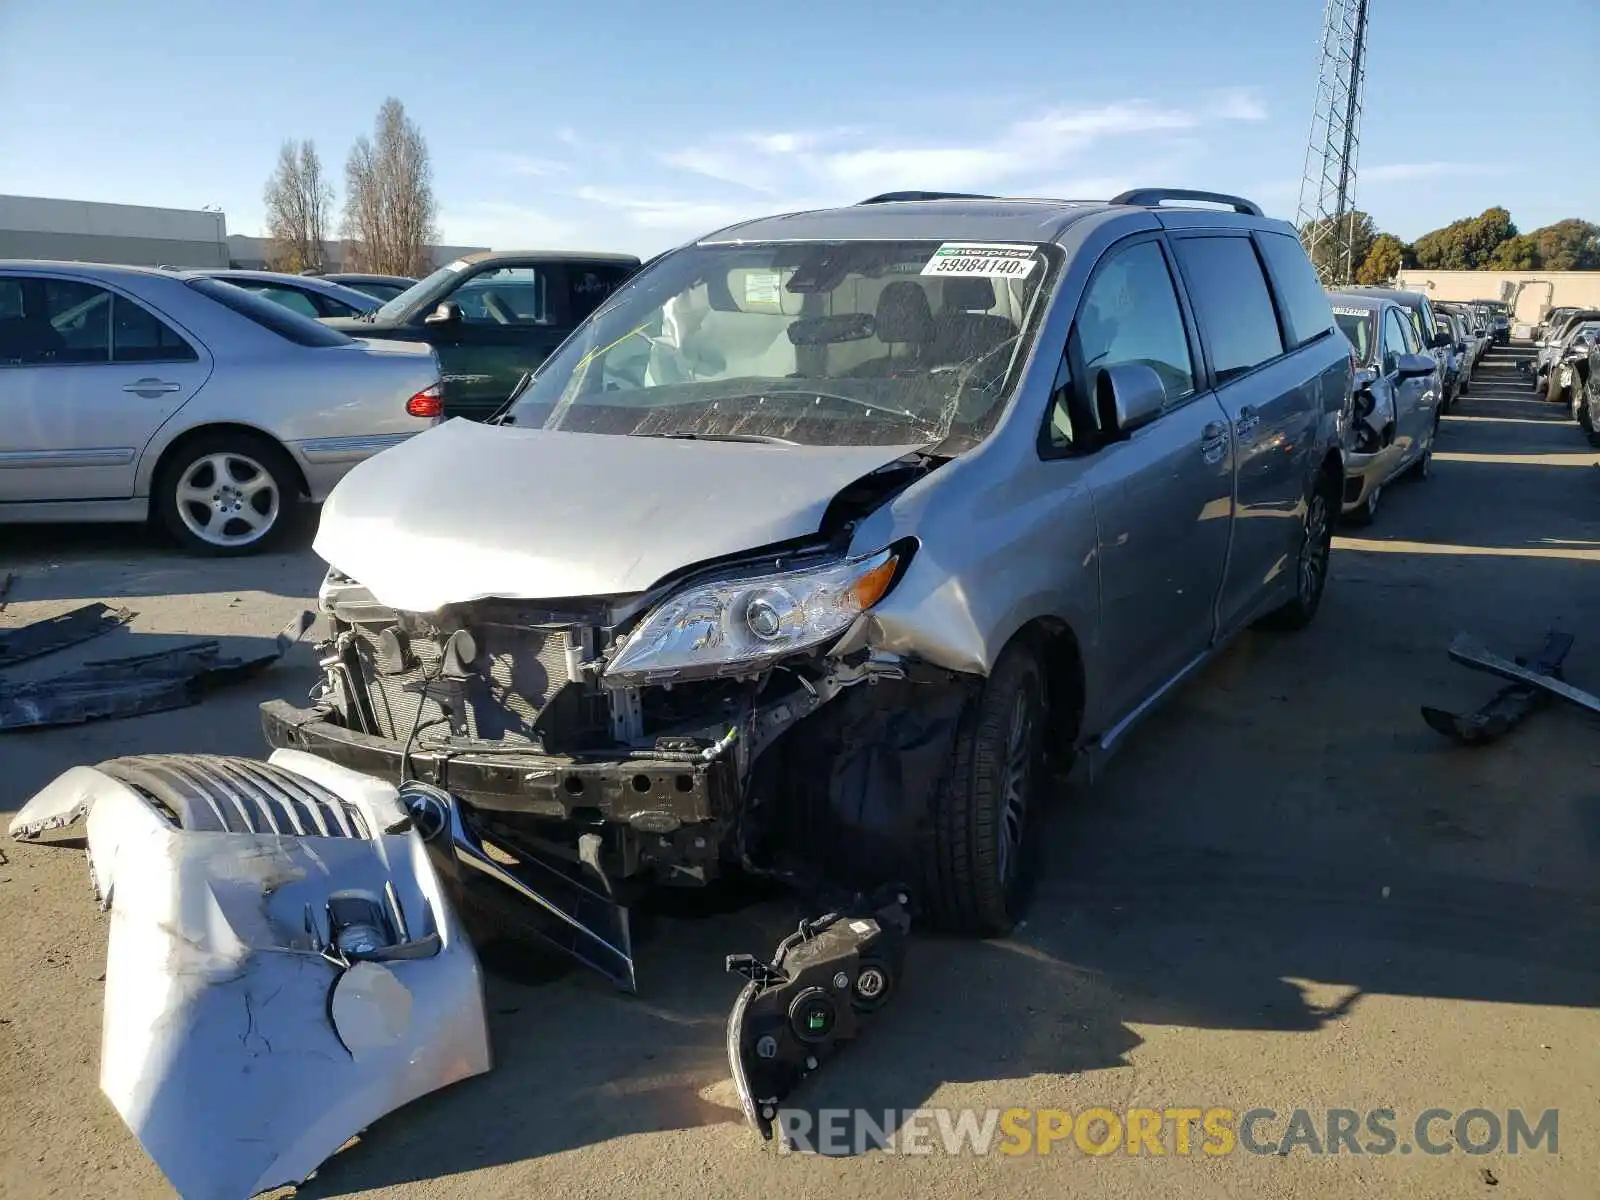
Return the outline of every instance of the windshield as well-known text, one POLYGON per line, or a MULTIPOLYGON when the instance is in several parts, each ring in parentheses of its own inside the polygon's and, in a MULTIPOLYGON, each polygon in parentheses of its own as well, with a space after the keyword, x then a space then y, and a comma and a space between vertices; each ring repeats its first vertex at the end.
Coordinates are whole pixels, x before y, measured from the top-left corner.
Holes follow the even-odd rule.
POLYGON ((465 267, 465 263, 459 261, 440 268, 378 307, 373 314, 373 320, 385 322, 400 322, 419 300, 438 291, 448 290, 443 284, 454 280, 465 267))
POLYGON ((512 405, 505 419, 521 426, 607 434, 749 438, 827 445, 885 445, 940 442, 953 435, 980 439, 998 416, 1031 334, 1033 310, 1054 265, 1041 246, 897 241, 851 241, 692 246, 670 254, 624 286, 550 358, 512 405))
POLYGON ((1337 326, 1354 348, 1358 363, 1367 364, 1371 359, 1373 315, 1372 310, 1335 307, 1334 311, 1337 326))

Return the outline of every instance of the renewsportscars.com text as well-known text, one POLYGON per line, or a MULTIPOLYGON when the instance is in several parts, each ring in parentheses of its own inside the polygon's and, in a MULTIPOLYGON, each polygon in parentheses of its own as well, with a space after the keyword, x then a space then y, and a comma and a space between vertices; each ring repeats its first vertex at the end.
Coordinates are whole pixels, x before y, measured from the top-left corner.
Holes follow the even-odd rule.
POLYGON ((1113 1109, 1095 1106, 1076 1111, 1050 1108, 970 1109, 930 1108, 870 1111, 861 1109, 779 1110, 776 1121, 785 1150, 833 1156, 878 1151, 903 1155, 1014 1156, 1073 1153, 1094 1157, 1113 1155, 1223 1156, 1241 1152, 1258 1155, 1410 1155, 1558 1153, 1559 1109, 1546 1109, 1532 1115, 1514 1107, 1500 1112, 1481 1107, 1453 1110, 1436 1106, 1405 1117, 1390 1109, 1249 1109, 1182 1107, 1113 1109))

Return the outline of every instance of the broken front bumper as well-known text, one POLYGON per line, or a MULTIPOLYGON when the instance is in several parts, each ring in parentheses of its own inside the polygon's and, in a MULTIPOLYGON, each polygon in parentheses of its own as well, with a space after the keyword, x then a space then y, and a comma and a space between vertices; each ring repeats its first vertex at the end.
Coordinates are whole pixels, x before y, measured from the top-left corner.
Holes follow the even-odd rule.
POLYGON ((91 879, 110 914, 100 1080, 104 1092, 179 1193, 196 1200, 237 1200, 277 1186, 298 1184, 352 1137, 381 1116, 432 1090, 489 1070, 490 1054, 480 967, 423 843, 394 788, 302 754, 279 752, 268 762, 209 755, 139 755, 70 769, 32 799, 11 822, 11 836, 30 840, 86 817, 91 879))
POLYGON ((329 720, 327 710, 297 708, 283 701, 269 701, 260 707, 264 738, 274 748, 302 750, 345 767, 398 784, 403 775, 444 788, 476 809, 566 820, 578 815, 626 824, 644 833, 669 835, 684 826, 708 822, 734 813, 741 793, 733 765, 723 757, 708 761, 704 753, 685 753, 680 757, 585 758, 546 755, 505 743, 493 746, 448 748, 426 745, 406 749, 402 743, 356 731, 329 720))

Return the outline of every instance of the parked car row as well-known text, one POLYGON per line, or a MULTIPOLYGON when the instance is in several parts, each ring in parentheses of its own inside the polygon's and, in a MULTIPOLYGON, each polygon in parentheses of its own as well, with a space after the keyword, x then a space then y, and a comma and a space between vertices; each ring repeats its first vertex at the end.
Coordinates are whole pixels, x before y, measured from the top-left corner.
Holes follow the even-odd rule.
POLYGON ((1439 419, 1460 380, 1467 347, 1457 340, 1454 325, 1421 294, 1369 287, 1334 290, 1329 295, 1338 326, 1353 349, 1356 368, 1352 399, 1343 435, 1344 487, 1340 513, 1351 523, 1369 524, 1374 520, 1385 488, 1402 477, 1425 479, 1429 475, 1439 419))
POLYGON ((1553 404, 1572 403, 1577 362, 1587 362, 1587 347, 1600 325, 1600 309, 1565 309, 1562 316, 1546 319, 1543 336, 1535 342, 1533 358, 1520 364, 1529 376, 1532 389, 1553 404))
MULTIPOLYGON (((0 261, 0 520, 17 522, 158 521, 182 544, 203 554, 246 554, 270 544, 301 497, 320 502, 352 465, 438 422, 442 413, 441 370, 432 348, 416 343, 352 338, 300 312, 281 295, 281 280, 260 283, 248 273, 0 261)), ((312 297, 338 285, 305 280, 312 297)))

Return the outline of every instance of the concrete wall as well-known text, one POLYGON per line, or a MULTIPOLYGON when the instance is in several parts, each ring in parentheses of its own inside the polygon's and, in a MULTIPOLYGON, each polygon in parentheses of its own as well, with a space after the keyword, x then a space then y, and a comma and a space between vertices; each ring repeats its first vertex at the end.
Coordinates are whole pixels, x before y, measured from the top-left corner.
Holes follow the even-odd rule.
POLYGON ((222 213, 6 195, 0 195, 0 258, 35 258, 56 260, 196 267, 227 266, 226 221, 222 213))
MULTIPOLYGON (((236 234, 227 237, 228 253, 234 267, 241 269, 265 269, 270 247, 269 239, 236 234)), ((442 266, 465 254, 487 249, 487 247, 435 246, 430 248, 434 266, 442 266)), ((335 272, 342 269, 342 243, 335 241, 327 241, 323 243, 328 272, 335 272)))
POLYGON ((1554 306, 1580 306, 1600 308, 1600 271, 1545 272, 1541 271, 1437 271, 1410 269, 1401 272, 1398 286, 1407 290, 1420 291, 1436 300, 1469 300, 1480 299, 1503 300, 1513 305, 1514 320, 1531 323, 1537 322, 1544 313, 1554 306))

